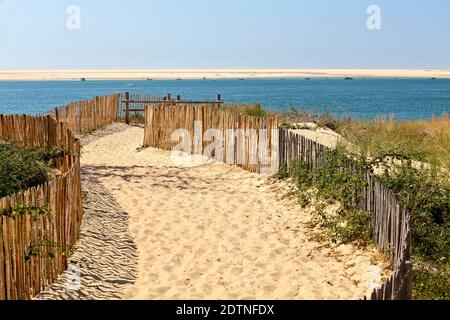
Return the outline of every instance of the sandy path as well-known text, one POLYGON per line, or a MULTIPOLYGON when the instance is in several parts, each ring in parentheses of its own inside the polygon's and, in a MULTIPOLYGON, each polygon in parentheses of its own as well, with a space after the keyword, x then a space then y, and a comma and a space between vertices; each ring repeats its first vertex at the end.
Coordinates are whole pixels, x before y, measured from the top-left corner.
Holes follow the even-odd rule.
MULTIPOLYGON (((90 172, 82 165, 81 173, 82 181, 84 215, 80 233, 80 239, 77 243, 69 259, 69 269, 62 274, 54 283, 36 297, 37 300, 96 300, 119 299, 127 287, 136 281, 137 273, 137 252, 136 245, 130 234, 128 216, 108 191, 98 180, 95 173, 90 172)), ((113 125, 106 129, 82 138, 83 147, 106 135, 123 130, 123 126, 113 125)))
POLYGON ((153 149, 137 150, 142 143, 144 129, 132 127, 123 131, 97 139, 84 148, 82 159, 85 173, 94 175, 113 196, 123 210, 129 214, 131 233, 137 245, 138 255, 138 276, 135 283, 127 285, 125 292, 121 297, 128 299, 358 299, 363 297, 380 279, 374 252, 361 251, 351 246, 334 247, 310 240, 310 231, 305 225, 310 219, 309 214, 297 206, 290 206, 276 198, 277 185, 265 185, 265 177, 221 164, 213 164, 197 167, 172 167, 169 152, 153 149))

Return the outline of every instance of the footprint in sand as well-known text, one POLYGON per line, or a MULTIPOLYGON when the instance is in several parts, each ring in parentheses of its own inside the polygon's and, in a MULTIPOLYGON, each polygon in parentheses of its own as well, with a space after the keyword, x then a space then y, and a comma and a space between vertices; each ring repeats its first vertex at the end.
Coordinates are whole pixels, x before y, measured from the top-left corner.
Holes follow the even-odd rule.
POLYGON ((235 275, 236 276, 240 275, 243 271, 243 268, 237 267, 235 267, 231 269, 231 274, 235 275))
POLYGON ((163 295, 167 293, 171 288, 169 287, 158 287, 160 288, 156 288, 154 291, 160 295, 163 295))

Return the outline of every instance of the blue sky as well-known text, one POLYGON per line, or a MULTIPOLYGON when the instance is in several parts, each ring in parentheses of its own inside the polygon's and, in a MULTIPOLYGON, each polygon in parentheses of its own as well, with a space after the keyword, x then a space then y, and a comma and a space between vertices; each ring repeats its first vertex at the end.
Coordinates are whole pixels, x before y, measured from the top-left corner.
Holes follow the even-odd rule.
POLYGON ((307 0, 122 0, 0 0, 0 69, 91 68, 445 68, 450 68, 450 1, 446 0, 307 0), (381 8, 382 30, 369 30, 366 26, 366 21, 369 16, 366 12, 368 5, 377 5, 381 8), (66 12, 67 7, 73 4, 81 8, 81 30, 70 30, 65 26, 69 16, 66 12))

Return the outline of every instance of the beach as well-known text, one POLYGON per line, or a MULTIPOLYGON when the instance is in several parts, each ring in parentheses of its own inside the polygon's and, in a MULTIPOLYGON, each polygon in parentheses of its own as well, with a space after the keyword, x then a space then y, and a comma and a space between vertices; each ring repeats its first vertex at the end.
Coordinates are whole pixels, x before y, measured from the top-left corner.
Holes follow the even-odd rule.
POLYGON ((361 78, 450 78, 450 69, 183 69, 147 70, 143 69, 137 70, 94 70, 90 69, 82 70, 66 70, 56 69, 54 70, 0 70, 0 80, 77 80, 83 78, 90 80, 144 80, 148 79, 155 80, 196 79, 215 79, 288 78, 344 78, 348 77, 361 78))
MULTIPOLYGON (((110 230, 98 227, 111 224, 114 215, 103 213, 104 221, 82 227, 81 245, 75 252, 75 257, 88 257, 93 265, 100 264, 102 268, 84 267, 81 272, 82 278, 81 298, 98 297, 105 299, 235 299, 361 299, 381 282, 381 277, 386 274, 387 266, 376 250, 358 248, 352 245, 338 246, 315 240, 308 224, 312 216, 310 211, 289 200, 280 198, 284 185, 280 183, 268 184, 266 176, 248 172, 238 168, 219 163, 196 166, 176 166, 171 163, 170 152, 151 148, 141 149, 143 128, 120 125, 120 129, 92 139, 85 138, 82 156, 83 183, 99 192, 103 208, 111 208, 125 215, 113 231, 117 250, 117 259, 107 258, 115 256, 114 249, 104 243, 103 239, 110 236, 110 230), (96 252, 95 257, 106 257, 92 260, 91 252, 96 252), (87 233, 85 228, 98 228, 87 233)), ((72 297, 64 288, 64 275, 42 297, 48 299, 67 299, 72 297)), ((88 211, 85 219, 89 220, 94 211, 88 211)), ((96 204, 93 197, 87 207, 96 204)))

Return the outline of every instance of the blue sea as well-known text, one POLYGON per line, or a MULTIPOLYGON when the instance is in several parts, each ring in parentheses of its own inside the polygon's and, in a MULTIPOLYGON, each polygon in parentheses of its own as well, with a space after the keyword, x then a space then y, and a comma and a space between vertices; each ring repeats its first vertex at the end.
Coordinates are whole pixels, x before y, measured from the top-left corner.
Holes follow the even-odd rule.
POLYGON ((450 79, 356 79, 352 80, 336 79, 313 79, 309 80, 301 79, 261 79, 229 80, 178 80, 126 81, 0 81, 0 114, 17 113, 33 114, 45 112, 52 108, 77 100, 90 98, 97 95, 104 95, 119 92, 142 92, 160 96, 170 93, 174 96, 179 95, 186 99, 214 100, 218 93, 222 94, 222 99, 227 102, 248 103, 257 102, 268 109, 277 110, 288 110, 294 106, 300 109, 321 113, 328 112, 340 117, 350 117, 358 119, 370 119, 376 116, 394 114, 398 120, 429 118, 433 115, 439 115, 443 112, 450 113, 450 79))

